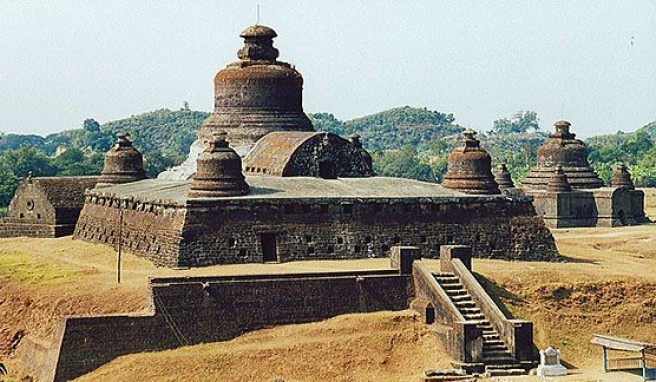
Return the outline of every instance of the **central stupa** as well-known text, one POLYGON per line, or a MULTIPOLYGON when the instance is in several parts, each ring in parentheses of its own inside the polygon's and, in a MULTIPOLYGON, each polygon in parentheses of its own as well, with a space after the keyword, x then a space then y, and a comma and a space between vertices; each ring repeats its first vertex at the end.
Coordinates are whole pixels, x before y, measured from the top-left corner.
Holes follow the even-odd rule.
POLYGON ((244 45, 237 53, 239 61, 231 63, 217 73, 214 80, 215 93, 214 100, 215 104, 214 111, 204 123, 198 134, 199 139, 206 140, 221 130, 228 134, 227 139, 233 148, 242 154, 253 146, 255 142, 268 133, 276 131, 314 131, 312 124, 303 111, 302 102, 303 79, 300 73, 288 63, 277 61, 279 53, 273 46, 273 39, 278 36, 273 29, 262 25, 255 25, 247 28, 240 35, 244 40, 244 45))
POLYGON ((204 122, 198 134, 198 139, 191 147, 188 160, 180 166, 164 172, 157 177, 168 179, 189 179, 196 169, 196 159, 206 146, 211 138, 221 131, 227 133, 227 140, 232 148, 242 157, 246 155, 258 140, 268 133, 282 131, 311 132, 315 130, 303 110, 302 103, 303 78, 299 72, 288 63, 278 61, 279 52, 273 45, 273 39, 278 35, 273 29, 262 25, 252 25, 239 34, 244 40, 244 45, 237 53, 238 61, 229 64, 218 72, 214 79, 214 111, 204 122))

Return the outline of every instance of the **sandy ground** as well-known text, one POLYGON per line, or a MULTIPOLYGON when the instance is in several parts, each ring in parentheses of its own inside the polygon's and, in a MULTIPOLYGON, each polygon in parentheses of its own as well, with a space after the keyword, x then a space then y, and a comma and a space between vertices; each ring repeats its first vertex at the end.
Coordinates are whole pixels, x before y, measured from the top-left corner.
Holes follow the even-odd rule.
MULTIPOLYGON (((560 251, 567 261, 562 263, 512 262, 493 260, 474 260, 474 267, 489 290, 493 290, 509 314, 534 321, 536 344, 540 347, 553 346, 562 349, 564 360, 574 368, 566 381, 637 381, 642 379, 629 373, 601 373, 600 350, 588 344, 592 333, 623 335, 656 344, 656 224, 612 229, 580 229, 556 230, 554 234, 560 251)), ((202 345, 162 352, 121 357, 88 376, 83 380, 188 380, 190 375, 199 380, 223 380, 273 380, 280 377, 287 381, 416 381, 424 369, 445 366, 449 363, 440 346, 410 311, 341 316, 315 324, 291 325, 253 332, 228 342, 202 345)), ((50 239, 0 238, 0 361, 5 360, 11 370, 21 370, 11 357, 22 335, 49 337, 54 321, 60 316, 144 311, 148 308, 147 279, 151 276, 229 275, 388 268, 388 259, 374 259, 347 261, 312 261, 277 264, 230 265, 188 270, 162 269, 129 254, 123 256, 121 285, 116 282, 116 254, 111 248, 75 241, 70 238, 50 239)), ((647 190, 646 211, 656 217, 656 191, 647 190)), ((535 377, 497 378, 491 380, 540 380, 535 377)), ((434 260, 425 260, 436 272, 440 264, 434 260)))

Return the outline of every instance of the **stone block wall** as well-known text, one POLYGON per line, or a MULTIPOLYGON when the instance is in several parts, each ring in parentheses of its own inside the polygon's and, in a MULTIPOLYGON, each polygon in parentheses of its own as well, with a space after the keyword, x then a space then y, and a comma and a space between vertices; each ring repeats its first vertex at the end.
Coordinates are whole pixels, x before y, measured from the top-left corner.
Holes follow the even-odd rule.
POLYGON ((536 216, 529 198, 473 197, 404 198, 391 199, 383 198, 361 199, 338 198, 274 199, 231 198, 212 200, 188 200, 184 206, 156 201, 120 200, 114 197, 90 193, 75 232, 75 237, 87 241, 117 246, 120 221, 119 210, 123 211, 123 238, 124 248, 161 266, 188 267, 235 263, 280 262, 300 260, 387 257, 392 246, 399 245, 419 247, 424 257, 438 258, 441 244, 469 244, 477 257, 531 260, 555 260, 558 256, 553 237, 540 217, 536 216))
POLYGON ((186 211, 178 206, 137 200, 128 200, 88 193, 82 214, 75 228, 74 238, 90 242, 118 247, 120 237, 123 249, 150 260, 159 265, 171 267, 178 267, 178 255, 181 239, 181 233, 186 211))
POLYGON ((472 198, 446 200, 338 200, 322 199, 292 200, 278 199, 249 204, 236 200, 216 205, 190 205, 184 229, 180 264, 192 266, 222 263, 245 263, 249 262, 386 257, 393 245, 418 246, 425 257, 438 258, 440 246, 446 244, 464 244, 472 246, 476 256, 498 258, 530 260, 551 260, 557 257, 554 239, 540 218, 536 217, 529 199, 511 201, 501 198, 494 198, 483 201, 472 198), (265 240, 275 240, 275 254, 271 259, 265 256, 265 240))
POLYGON ((528 192, 534 199, 535 211, 543 217, 548 227, 553 228, 582 227, 611 227, 640 224, 647 221, 644 211, 644 193, 639 190, 630 190, 623 187, 604 187, 604 188, 585 190, 576 190, 571 192, 559 193, 540 191, 528 192))
POLYGON ((347 272, 332 274, 312 274, 265 276, 247 276, 180 279, 172 278, 158 279, 151 282, 154 311, 153 316, 123 316, 69 317, 63 325, 61 336, 53 347, 59 356, 53 380, 60 381, 69 380, 89 372, 121 355, 147 351, 164 350, 186 345, 227 340, 248 331, 272 325, 311 322, 347 313, 406 309, 413 292, 412 277, 393 271, 347 272))

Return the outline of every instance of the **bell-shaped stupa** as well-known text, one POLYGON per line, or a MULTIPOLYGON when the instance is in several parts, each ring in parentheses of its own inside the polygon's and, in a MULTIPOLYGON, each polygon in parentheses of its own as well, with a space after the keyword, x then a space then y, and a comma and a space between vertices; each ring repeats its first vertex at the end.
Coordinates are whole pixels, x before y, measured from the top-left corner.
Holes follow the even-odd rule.
POLYGON ((243 195, 248 193, 250 188, 246 182, 242 170, 242 161, 240 156, 231 148, 228 145, 225 132, 218 132, 209 139, 208 146, 199 156, 197 160, 197 171, 193 176, 193 180, 190 186, 190 191, 188 195, 191 198, 207 198, 233 196, 243 195))
POLYGON ((625 164, 620 163, 616 165, 611 181, 611 186, 618 187, 625 187, 632 190, 636 188, 631 178, 631 175, 627 168, 625 164))
POLYGON ((476 132, 468 129, 463 132, 464 137, 463 146, 454 149, 447 159, 447 172, 442 183, 443 187, 467 193, 476 194, 500 194, 500 190, 491 171, 491 158, 489 154, 480 147, 480 142, 475 138, 476 132))
POLYGON ((205 121, 198 134, 199 139, 206 140, 217 131, 227 131, 229 144, 243 156, 261 137, 270 132, 279 131, 314 131, 313 126, 303 110, 302 103, 303 78, 299 72, 288 63, 277 61, 279 53, 273 46, 273 39, 278 36, 273 29, 262 25, 253 25, 244 30, 240 35, 244 40, 244 45, 237 53, 239 61, 231 63, 217 73, 214 80, 214 112, 205 121))
POLYGON ((561 166, 571 187, 575 189, 588 189, 601 187, 605 185, 588 162, 585 144, 580 140, 575 138, 575 134, 570 132, 571 124, 567 121, 559 121, 554 124, 555 132, 551 133, 539 148, 537 152, 537 162, 528 175, 521 183, 528 188, 545 189, 557 166, 561 166))
POLYGON ((515 187, 514 183, 513 183, 511 175, 505 163, 503 163, 498 165, 494 174, 494 178, 498 185, 501 192, 508 189, 514 189, 515 187))
POLYGON ((120 131, 117 135, 118 139, 117 143, 105 154, 104 161, 104 166, 100 177, 96 187, 104 187, 119 184, 127 183, 145 179, 146 175, 143 166, 143 158, 141 153, 134 147, 129 139, 129 133, 120 131))

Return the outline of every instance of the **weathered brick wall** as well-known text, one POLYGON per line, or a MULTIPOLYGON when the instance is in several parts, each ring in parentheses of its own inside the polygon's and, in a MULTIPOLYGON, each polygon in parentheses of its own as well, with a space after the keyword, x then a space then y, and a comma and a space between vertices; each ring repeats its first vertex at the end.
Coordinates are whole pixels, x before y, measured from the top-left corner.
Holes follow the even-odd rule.
POLYGON ((63 335, 55 347, 59 354, 55 380, 60 381, 68 380, 87 373, 121 355, 140 352, 169 349, 186 345, 231 339, 247 331, 278 324, 311 322, 347 313, 406 309, 413 292, 411 277, 390 272, 355 272, 336 275, 309 275, 254 276, 213 278, 196 278, 186 281, 179 279, 163 279, 153 284, 153 303, 156 313, 152 316, 127 316, 71 317, 66 320, 63 335))
MULTIPOLYGON (((426 258, 439 257, 439 246, 446 244, 471 245, 477 257, 531 260, 552 260, 558 256, 553 237, 540 218, 536 216, 529 198, 506 198, 444 197, 439 198, 377 199, 319 198, 297 199, 223 199, 211 201, 189 200, 186 207, 158 203, 123 200, 123 242, 127 250, 163 266, 203 266, 216 264, 323 259, 386 257, 392 245, 418 246, 426 258), (275 240, 273 259, 264 256, 266 240, 275 240)), ((116 246, 118 242, 119 212, 118 199, 90 194, 76 228, 75 237, 88 241, 116 246)))
POLYGON ((284 176, 312 176, 317 177, 322 176, 321 163, 329 163, 334 168, 333 172, 335 177, 365 177, 373 175, 372 171, 364 160, 357 148, 345 139, 333 134, 316 135, 303 144, 289 157, 289 161, 286 166, 284 176))
POLYGON ((464 244, 472 246, 476 256, 528 260, 549 260, 557 257, 554 239, 540 218, 536 217, 528 200, 510 201, 500 198, 483 202, 474 198, 424 200, 419 203, 415 200, 399 200, 392 202, 388 200, 356 201, 321 199, 293 200, 270 200, 260 203, 227 202, 220 206, 190 206, 184 229, 180 263, 189 266, 231 263, 263 262, 262 236, 266 234, 275 235, 279 261, 318 259, 385 257, 392 245, 407 245, 419 247, 425 257, 435 258, 439 257, 439 247, 444 244, 464 244))
POLYGON ((0 221, 0 237, 4 238, 11 237, 57 237, 69 235, 73 232, 74 226, 72 225, 57 225, 45 224, 40 221, 32 219, 1 218, 0 221))
POLYGON ((185 210, 177 206, 131 200, 120 200, 110 197, 105 197, 88 194, 86 198, 86 204, 75 228, 74 237, 85 241, 101 244, 106 244, 118 247, 120 237, 122 237, 122 244, 124 249, 137 254, 150 260, 159 265, 171 267, 178 267, 178 255, 181 237, 181 232, 185 214, 185 210))

